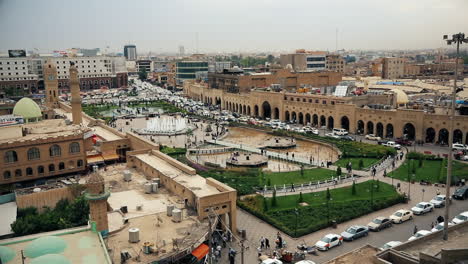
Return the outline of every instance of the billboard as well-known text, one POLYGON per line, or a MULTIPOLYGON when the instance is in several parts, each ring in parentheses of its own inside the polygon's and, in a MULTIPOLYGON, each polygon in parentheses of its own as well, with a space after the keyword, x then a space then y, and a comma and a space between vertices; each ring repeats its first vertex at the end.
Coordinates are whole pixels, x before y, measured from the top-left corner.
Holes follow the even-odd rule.
POLYGON ((26 51, 24 50, 8 50, 8 53, 10 58, 17 57, 26 57, 26 51))

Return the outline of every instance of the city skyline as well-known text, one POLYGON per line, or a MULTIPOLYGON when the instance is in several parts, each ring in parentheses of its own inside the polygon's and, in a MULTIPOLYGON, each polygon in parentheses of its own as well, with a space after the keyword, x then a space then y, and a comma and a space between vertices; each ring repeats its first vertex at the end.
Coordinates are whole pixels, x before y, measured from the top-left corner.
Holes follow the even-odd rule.
POLYGON ((125 1, 79 1, 71 8, 56 0, 40 1, 0 1, 0 21, 3 26, 0 30, 3 40, 0 44, 0 52, 5 52, 9 49, 23 49, 47 52, 73 47, 90 48, 98 47, 109 52, 122 52, 125 44, 136 44, 139 53, 153 52, 158 53, 177 52, 178 46, 183 45, 187 53, 201 52, 206 53, 218 52, 277 51, 292 51, 299 48, 334 51, 335 49, 390 50, 446 48, 441 35, 468 31, 468 25, 462 16, 452 15, 456 12, 468 11, 468 2, 461 0, 446 1, 436 0, 407 2, 403 0, 393 1, 377 1, 361 0, 352 2, 335 0, 324 3, 316 1, 253 1, 220 2, 211 0, 198 1, 173 1, 169 2, 151 1, 140 1, 132 6, 127 6, 125 1))

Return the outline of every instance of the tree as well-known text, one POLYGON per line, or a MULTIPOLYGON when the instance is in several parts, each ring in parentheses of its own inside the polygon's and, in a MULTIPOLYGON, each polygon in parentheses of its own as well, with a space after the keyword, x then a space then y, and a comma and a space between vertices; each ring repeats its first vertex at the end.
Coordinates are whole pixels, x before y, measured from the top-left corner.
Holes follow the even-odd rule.
POLYGON ((420 169, 423 165, 423 161, 422 157, 419 157, 418 164, 418 166, 420 169))
POLYGON ((336 175, 339 176, 343 175, 342 174, 342 168, 339 166, 338 166, 336 171, 336 175))
POLYGON ((276 207, 277 205, 276 192, 275 188, 273 191, 272 202, 272 207, 276 207))
POLYGON ((267 180, 267 186, 271 186, 271 180, 269 177, 267 180))
POLYGON ((298 203, 303 203, 304 199, 303 201, 303 196, 301 191, 299 195, 298 203))
POLYGON ((356 195, 356 186, 355 181, 353 181, 352 188, 352 195, 356 195))
POLYGON ((331 194, 329 189, 327 186, 326 195, 326 199, 329 200, 331 199, 331 194))
POLYGON ((266 198, 263 196, 263 212, 267 212, 268 211, 268 207, 266 198))
POLYGON ((147 72, 145 67, 142 67, 138 73, 139 79, 142 80, 146 80, 147 78, 147 72))
POLYGON ((362 170, 363 166, 364 168, 364 163, 362 159, 360 159, 358 165, 359 170, 362 170))
POLYGON ((269 63, 273 63, 273 62, 275 58, 274 56, 270 54, 270 55, 267 56, 267 60, 269 63))

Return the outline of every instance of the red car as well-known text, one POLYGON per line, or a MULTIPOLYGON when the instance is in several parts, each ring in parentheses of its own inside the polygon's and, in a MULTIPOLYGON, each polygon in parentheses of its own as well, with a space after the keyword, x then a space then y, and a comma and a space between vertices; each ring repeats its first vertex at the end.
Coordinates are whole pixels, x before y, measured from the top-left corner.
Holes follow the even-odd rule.
POLYGON ((401 145, 408 146, 412 146, 413 142, 409 140, 402 138, 398 138, 394 141, 397 143, 401 145))

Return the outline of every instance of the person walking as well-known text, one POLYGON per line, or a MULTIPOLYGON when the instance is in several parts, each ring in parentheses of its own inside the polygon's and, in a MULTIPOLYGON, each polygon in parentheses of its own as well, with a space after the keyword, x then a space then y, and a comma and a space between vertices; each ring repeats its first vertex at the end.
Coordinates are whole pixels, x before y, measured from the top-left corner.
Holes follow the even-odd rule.
POLYGON ((416 225, 414 226, 413 235, 417 233, 418 231, 418 229, 416 225))
POLYGON ((269 240, 268 238, 265 238, 265 247, 266 249, 270 249, 270 245, 269 240))
POLYGON ((260 240, 260 249, 263 249, 265 245, 265 238, 262 236, 260 240))

